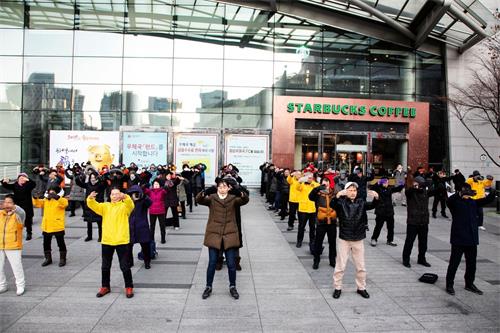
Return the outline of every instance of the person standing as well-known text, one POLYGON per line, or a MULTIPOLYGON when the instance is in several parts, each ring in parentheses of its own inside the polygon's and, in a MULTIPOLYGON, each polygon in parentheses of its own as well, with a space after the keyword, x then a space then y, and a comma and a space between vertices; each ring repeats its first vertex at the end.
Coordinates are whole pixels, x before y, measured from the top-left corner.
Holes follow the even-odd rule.
POLYGON ((150 230, 151 240, 155 240, 155 233, 156 221, 158 220, 159 222, 161 238, 161 243, 164 244, 166 243, 166 216, 165 201, 166 191, 161 185, 160 180, 156 179, 158 180, 153 181, 153 185, 152 189, 145 188, 145 194, 151 199, 152 203, 149 210, 150 230))
POLYGON ((129 253, 130 233, 129 216, 134 208, 134 204, 130 196, 123 193, 117 188, 112 188, 110 194, 111 202, 100 203, 96 201, 97 192, 92 192, 87 199, 87 206, 103 218, 102 225, 103 226, 101 248, 102 246, 102 285, 96 296, 99 298, 111 292, 110 285, 110 277, 112 261, 115 250, 116 251, 125 283, 125 291, 127 299, 134 297, 132 273, 129 266, 130 262, 129 253))
POLYGON ((169 208, 172 213, 174 230, 179 230, 180 226, 179 219, 178 204, 179 206, 179 199, 177 195, 177 188, 180 183, 183 179, 182 177, 176 177, 175 172, 169 170, 166 176, 165 185, 164 187, 166 191, 165 199, 165 203, 166 213, 168 213, 169 208))
POLYGON ((76 179, 81 175, 82 170, 78 164, 75 164, 72 169, 66 169, 65 173, 67 178, 71 180, 70 183, 70 193, 69 197, 70 197, 69 203, 70 213, 71 211, 70 217, 75 216, 75 212, 77 203, 79 203, 82 209, 82 217, 84 214, 84 210, 85 192, 84 188, 83 188, 76 183, 76 179))
POLYGON ((301 172, 296 170, 290 174, 287 178, 287 182, 289 185, 289 207, 288 226, 287 231, 292 231, 294 228, 294 224, 299 204, 299 193, 297 189, 298 180, 301 176, 301 172))
POLYGON ((328 237, 329 249, 329 260, 330 266, 335 267, 336 253, 337 222, 335 209, 333 209, 335 196, 333 188, 331 186, 331 179, 325 176, 321 181, 320 186, 313 189, 309 195, 309 200, 314 201, 317 209, 317 218, 316 235, 314 252, 313 269, 318 269, 323 248, 323 241, 326 233, 328 237))
POLYGON ((451 178, 453 182, 454 186, 455 192, 458 192, 462 187, 466 180, 464 176, 460 171, 459 169, 455 169, 454 171, 454 175, 451 178))
POLYGON ((370 242, 371 246, 376 246, 381 231, 385 222, 387 226, 387 245, 394 246, 398 246, 394 241, 394 208, 392 202, 393 195, 402 191, 404 187, 404 183, 398 186, 389 188, 389 180, 386 178, 381 178, 376 186, 371 187, 379 196, 379 203, 375 209, 376 223, 370 242))
POLYGON ((366 290, 366 273, 364 253, 364 245, 363 241, 366 237, 367 216, 366 211, 375 208, 378 203, 378 192, 368 191, 375 199, 370 203, 358 196, 358 184, 354 182, 348 182, 343 190, 337 193, 334 208, 337 214, 339 226, 339 235, 338 248, 334 276, 334 289, 333 298, 339 298, 342 290, 342 282, 349 254, 351 254, 353 262, 356 268, 356 277, 357 293, 364 298, 369 298, 369 294, 366 290))
POLYGON ((24 224, 26 228, 26 240, 32 240, 32 229, 34 212, 33 210, 32 195, 32 191, 36 188, 36 183, 30 179, 26 173, 20 173, 17 178, 16 182, 12 184, 10 183, 8 178, 4 178, 1 183, 4 188, 8 190, 13 191, 14 196, 14 200, 18 206, 22 208, 25 212, 25 219, 24 224))
POLYGON ((193 202, 193 197, 192 182, 193 172, 187 163, 182 166, 182 170, 181 175, 187 182, 185 185, 186 197, 186 203, 189 208, 189 212, 192 212, 193 202))
POLYGON ((207 269, 207 278, 206 287, 202 295, 203 300, 207 298, 211 295, 216 263, 219 256, 219 252, 224 251, 228 267, 229 283, 229 290, 231 295, 234 299, 238 299, 239 295, 236 288, 236 260, 237 250, 240 245, 235 213, 235 207, 247 204, 249 200, 248 196, 242 190, 239 197, 229 193, 231 186, 226 180, 220 179, 217 185, 217 193, 207 195, 203 192, 198 193, 196 200, 199 205, 209 206, 209 215, 204 238, 204 245, 208 247, 209 255, 209 263, 207 269))
POLYGON ((426 181, 422 176, 418 176, 413 179, 409 177, 408 180, 407 185, 411 185, 411 187, 407 186, 405 193, 407 200, 407 225, 406 236, 402 256, 402 262, 404 266, 410 268, 410 257, 415 239, 418 235, 418 259, 417 263, 426 267, 431 267, 426 258, 428 232, 429 218, 429 196, 433 195, 432 191, 427 191, 426 181))
POLYGON ((452 177, 446 177, 445 171, 441 170, 434 174, 432 179, 434 188, 434 198, 432 208, 432 218, 436 218, 438 204, 442 205, 441 206, 441 217, 448 218, 446 214, 446 201, 448 197, 447 194, 447 190, 449 186, 447 183, 452 177))
POLYGON ((299 223, 296 246, 299 249, 302 245, 306 226, 309 222, 309 242, 310 254, 314 253, 315 232, 316 220, 316 210, 315 203, 309 199, 309 195, 312 190, 320 185, 314 180, 314 174, 311 172, 306 172, 303 177, 298 180, 296 187, 298 194, 299 203, 298 208, 298 215, 299 223))
POLYGON ((152 200, 147 196, 145 196, 140 186, 134 184, 128 191, 129 194, 134 202, 134 209, 131 214, 129 219, 130 227, 130 245, 129 250, 130 266, 133 266, 133 248, 134 244, 139 243, 141 247, 144 259, 145 269, 151 269, 151 234, 148 221, 148 209, 152 204, 152 200))
MULTIPOLYGON (((485 189, 487 185, 492 183, 493 177, 489 176, 486 180, 481 175, 478 170, 474 170, 472 174, 465 182, 470 185, 472 190, 476 192, 476 195, 472 196, 472 200, 476 200, 484 198, 486 195, 485 189)), ((484 231, 487 229, 483 226, 484 222, 484 215, 482 206, 477 206, 478 224, 478 228, 484 231)))
POLYGON ((5 258, 7 258, 11 266, 15 278, 17 291, 15 293, 19 296, 23 295, 25 291, 25 279, 22 261, 22 240, 23 226, 25 218, 25 213, 23 209, 16 205, 14 195, 8 193, 4 199, 3 206, 0 212, 0 293, 4 293, 8 290, 7 285, 7 281, 5 273, 5 258))
MULTIPOLYGON (((406 182, 407 173, 403 168, 402 164, 398 164, 395 171, 394 172, 393 176, 395 181, 395 185, 398 186, 403 186, 403 189, 406 182)), ((392 196, 393 204, 396 205, 397 201, 401 202, 401 206, 406 206, 406 198, 402 190, 397 192, 393 192, 392 196)))
POLYGON ((290 196, 290 185, 288 182, 288 178, 290 175, 290 169, 286 167, 283 171, 282 178, 283 176, 282 182, 281 197, 280 210, 279 214, 280 216, 280 220, 284 220, 289 211, 288 205, 290 196))
POLYGON ((479 244, 478 225, 477 206, 483 206, 493 201, 495 197, 495 191, 491 191, 487 197, 475 200, 471 198, 476 194, 468 183, 464 183, 459 191, 448 198, 448 204, 452 217, 450 240, 451 246, 451 252, 446 277, 446 292, 451 295, 455 295, 454 284, 454 279, 463 254, 465 257, 466 263, 465 276, 465 289, 479 295, 484 294, 474 284, 476 268, 477 248, 479 244))
POLYGON ((60 188, 59 184, 54 183, 47 189, 46 199, 35 199, 35 205, 39 208, 43 208, 43 215, 41 227, 43 236, 44 262, 42 263, 42 267, 52 264, 52 254, 51 247, 52 237, 55 237, 60 253, 60 258, 59 267, 66 266, 67 250, 64 238, 65 232, 65 210, 68 205, 68 200, 63 196, 65 191, 60 188))
MULTIPOLYGON (((100 203, 104 202, 104 197, 105 191, 107 187, 106 183, 99 175, 97 171, 90 166, 87 166, 84 174, 83 172, 80 176, 75 178, 76 184, 85 189, 85 198, 89 197, 91 193, 95 192, 96 194, 95 200, 100 203)), ((101 242, 102 234, 102 217, 94 212, 92 209, 88 208, 86 204, 84 204, 84 220, 87 224, 87 236, 84 241, 87 242, 93 239, 93 235, 92 224, 96 223, 98 227, 98 242, 101 242)))
POLYGON ((187 193, 188 191, 188 187, 190 186, 189 181, 185 178, 181 176, 179 179, 182 179, 179 183, 177 187, 177 194, 181 209, 181 217, 186 220, 186 202, 188 199, 187 193))

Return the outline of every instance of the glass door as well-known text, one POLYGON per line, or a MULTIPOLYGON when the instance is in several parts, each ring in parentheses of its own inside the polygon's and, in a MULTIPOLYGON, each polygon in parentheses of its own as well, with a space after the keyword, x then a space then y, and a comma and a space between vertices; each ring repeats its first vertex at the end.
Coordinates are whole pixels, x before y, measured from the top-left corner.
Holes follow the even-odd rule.
POLYGON ((302 170, 307 163, 313 162, 317 168, 318 165, 319 157, 319 142, 320 144, 319 136, 320 132, 308 131, 296 131, 295 138, 295 151, 294 168, 298 170, 302 170))

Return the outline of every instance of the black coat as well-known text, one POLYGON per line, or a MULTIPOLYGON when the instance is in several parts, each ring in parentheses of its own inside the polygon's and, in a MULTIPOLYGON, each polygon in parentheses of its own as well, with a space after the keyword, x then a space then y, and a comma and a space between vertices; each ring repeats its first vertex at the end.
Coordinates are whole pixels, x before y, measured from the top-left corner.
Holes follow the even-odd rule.
POLYGON ((375 214, 379 216, 394 216, 394 207, 392 201, 392 194, 398 192, 403 191, 404 185, 399 186, 395 187, 385 187, 377 184, 371 189, 379 194, 379 203, 375 209, 375 214))
POLYGON ((460 190, 462 186, 465 182, 466 180, 462 173, 459 172, 459 173, 452 176, 451 178, 454 184, 454 187, 456 191, 460 190))
POLYGON ((175 179, 167 180, 165 182, 165 187, 164 187, 167 193, 165 196, 165 207, 177 207, 179 204, 179 200, 177 194, 177 187, 180 183, 180 179, 178 178, 173 178, 175 179))
POLYGON ((342 195, 339 199, 335 200, 334 208, 337 214, 339 229, 339 238, 348 241, 358 241, 366 238, 367 218, 366 211, 375 208, 378 203, 378 199, 371 202, 366 202, 365 200, 358 197, 353 201, 342 195))
POLYGON ((407 224, 414 225, 429 225, 429 197, 434 193, 425 189, 418 189, 411 187, 405 190, 405 194, 407 199, 407 224))
MULTIPOLYGON (((148 210, 152 203, 151 199, 147 196, 143 195, 141 199, 134 201, 134 209, 130 215, 129 219, 130 229, 130 241, 132 244, 139 243, 146 243, 151 241, 150 229, 148 219, 148 210)), ((134 185, 129 191, 129 193, 134 192, 143 194, 142 190, 138 185, 134 185)))
POLYGON ((367 183, 373 180, 374 176, 373 172, 370 176, 366 176, 362 175, 360 178, 357 174, 354 173, 350 175, 349 174, 348 181, 354 182, 358 184, 358 198, 360 198, 366 200, 367 196, 367 183))
MULTIPOLYGON (((96 184, 92 184, 89 179, 86 183, 85 180, 86 177, 83 173, 80 177, 76 177, 75 181, 77 185, 85 189, 85 199, 93 192, 97 193, 96 197, 96 201, 101 203, 104 202, 104 193, 107 187, 106 183, 102 180, 100 178, 96 184)), ((85 204, 84 207, 84 212, 83 216, 85 221, 90 222, 101 222, 103 217, 97 214, 85 204)))
POLYGON ((33 209, 32 196, 32 191, 36 188, 36 183, 30 179, 25 184, 21 186, 17 181, 13 184, 7 183, 2 181, 2 186, 6 189, 13 191, 14 198, 15 204, 22 208, 25 212, 27 218, 33 217, 34 213, 33 209))
POLYGON ((483 206, 493 201, 495 197, 495 192, 493 191, 486 197, 478 200, 468 199, 464 199, 457 194, 457 193, 449 197, 447 201, 447 206, 449 207, 452 217, 451 231, 450 238, 450 242, 452 245, 469 246, 479 245, 478 225, 477 206, 483 206))

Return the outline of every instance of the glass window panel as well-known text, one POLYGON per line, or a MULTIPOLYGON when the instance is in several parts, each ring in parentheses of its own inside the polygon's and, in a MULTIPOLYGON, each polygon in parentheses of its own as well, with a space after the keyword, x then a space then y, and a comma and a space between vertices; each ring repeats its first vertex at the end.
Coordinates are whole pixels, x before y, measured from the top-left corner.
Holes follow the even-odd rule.
POLYGON ((42 2, 38 1, 34 3, 30 3, 29 24, 29 28, 42 29, 72 29, 74 26, 74 5, 69 3, 65 4, 60 2, 56 4, 52 1, 48 1, 42 2))
POLYGON ((84 29, 115 30, 123 30, 124 26, 124 6, 123 1, 115 2, 116 1, 110 2, 107 1, 103 2, 97 2, 93 1, 89 2, 85 1, 86 2, 80 2, 80 27, 84 29))
POLYGON ((40 163, 47 164, 48 162, 49 137, 48 135, 45 137, 23 137, 21 141, 22 143, 22 162, 29 165, 36 165, 40 163))
POLYGON ((124 61, 123 84, 172 84, 172 59, 162 59, 140 58, 125 58, 124 61))
POLYGON ((74 111, 101 111, 105 112, 110 111, 121 111, 122 103, 122 93, 120 85, 73 85, 75 104, 74 111))
POLYGON ((71 111, 72 95, 71 85, 64 85, 49 83, 30 83, 24 85, 23 95, 23 110, 61 110, 71 111))
POLYGON ((128 23, 129 27, 128 31, 135 30, 162 31, 168 31, 173 30, 172 10, 173 6, 162 3, 152 5, 150 0, 141 5, 136 1, 133 12, 129 10, 128 12, 129 18, 128 23))
MULTIPOLYGON (((238 59, 261 60, 268 60, 273 61, 273 51, 271 45, 269 50, 264 50, 248 47, 241 47, 237 45, 225 45, 224 55, 225 59, 238 59)), ((249 35, 243 35, 239 36, 240 40, 250 39, 248 40, 255 39, 260 39, 264 36, 257 35, 255 36, 249 35)))
POLYGON ((23 51, 23 29, 0 29, 0 55, 22 55, 23 51))
POLYGON ((24 5, 21 3, 9 3, 5 1, 0 1, 0 27, 5 28, 11 28, 18 27, 22 28, 24 24, 24 5))
POLYGON ((124 110, 129 111, 141 111, 148 112, 146 111, 159 112, 171 112, 173 107, 172 92, 172 86, 147 86, 125 85, 123 87, 124 94, 123 99, 124 110))
POLYGON ((76 83, 85 83, 108 84, 117 84, 121 83, 122 75, 122 58, 82 58, 74 57, 74 72, 73 81, 76 83))
POLYGON ((192 86, 173 86, 173 112, 196 113, 222 113, 222 103, 224 98, 227 97, 227 93, 220 87, 192 86))
POLYGON ((417 70, 416 73, 417 87, 416 92, 418 95, 445 96, 445 79, 442 74, 441 70, 433 70, 417 70))
POLYGON ((200 113, 196 114, 186 113, 173 113, 172 116, 172 126, 180 127, 185 129, 192 128, 216 128, 220 129, 222 125, 222 114, 218 114, 200 113))
POLYGON ((70 83, 72 75, 72 58, 68 57, 24 57, 24 82, 35 83, 44 83, 48 84, 52 83, 70 83))
POLYGON ((11 162, 18 163, 20 162, 21 148, 21 142, 20 138, 0 138, 0 145, 2 148, 2 162, 7 163, 11 162))
POLYGON ((2 56, 4 57, 0 57, 0 82, 22 82, 22 57, 8 57, 2 56))
POLYGON ((18 110, 21 108, 21 104, 22 88, 21 84, 10 84, 0 83, 0 110, 18 110))
POLYGON ((82 113, 75 113, 73 116, 73 130, 92 130, 115 131, 119 129, 121 122, 121 112, 84 112, 82 113))
POLYGON ((50 130, 71 130, 71 113, 67 111, 25 111, 23 114, 22 129, 23 127, 23 136, 40 137, 48 137, 50 130))
POLYGON ((415 68, 415 55, 413 52, 405 51, 391 50, 389 45, 379 42, 376 47, 385 46, 385 48, 379 49, 375 49, 373 47, 370 51, 369 60, 374 66, 380 67, 384 66, 391 67, 396 67, 415 68))
POLYGON ((223 60, 199 59, 174 59, 174 84, 199 85, 222 85, 223 64, 223 60))
POLYGON ((390 93, 384 94, 373 94, 373 93, 369 95, 371 99, 391 100, 411 101, 415 101, 415 95, 403 94, 390 93))
POLYGON ((322 63, 305 63, 283 62, 275 62, 274 67, 275 86, 284 88, 293 89, 321 90, 322 84, 322 74, 321 76, 322 67, 322 63))
POLYGON ((114 56, 121 57, 123 53, 123 34, 119 33, 86 31, 75 31, 75 56, 114 56))
POLYGON ((122 114, 122 124, 129 126, 171 126, 171 120, 172 116, 170 113, 158 112, 154 112, 150 113, 146 112, 127 112, 122 114))
POLYGON ((308 62, 322 62, 321 53, 315 52, 308 47, 301 47, 301 45, 281 45, 278 40, 275 50, 274 59, 276 61, 301 62, 303 61, 308 62))
POLYGON ((414 70, 411 69, 394 67, 395 68, 385 67, 371 67, 370 89, 371 93, 379 94, 384 93, 409 94, 415 94, 415 75, 414 70))
POLYGON ((266 87, 271 87, 273 84, 273 63, 269 61, 249 61, 225 60, 224 65, 224 85, 231 86, 243 86, 266 87))
POLYGON ((227 87, 224 89, 225 95, 223 107, 223 112, 226 113, 260 114, 272 114, 272 88, 254 88, 246 87, 242 88, 238 87, 227 87))
MULTIPOLYGON (((0 132, 2 137, 19 137, 21 134, 21 112, 17 111, 0 111, 0 132)), ((2 147, 2 151, 3 149, 6 147, 2 147)))
POLYGON ((138 34, 140 35, 126 34, 125 39, 124 57, 173 57, 173 40, 168 38, 147 36, 138 34))
POLYGON ((369 91, 369 67, 365 66, 348 65, 338 64, 325 64, 323 80, 323 89, 327 90, 348 91, 358 93, 364 93, 369 91))
POLYGON ((73 52, 73 31, 53 30, 41 30, 25 29, 25 55, 45 55, 50 56, 54 55, 63 56, 71 56, 73 52))
POLYGON ((218 45, 201 42, 187 40, 176 38, 174 41, 174 57, 179 58, 209 58, 222 59, 224 49, 222 45, 218 45))
POLYGON ((245 128, 272 129, 272 115, 253 115, 231 114, 224 114, 223 119, 223 128, 245 128))

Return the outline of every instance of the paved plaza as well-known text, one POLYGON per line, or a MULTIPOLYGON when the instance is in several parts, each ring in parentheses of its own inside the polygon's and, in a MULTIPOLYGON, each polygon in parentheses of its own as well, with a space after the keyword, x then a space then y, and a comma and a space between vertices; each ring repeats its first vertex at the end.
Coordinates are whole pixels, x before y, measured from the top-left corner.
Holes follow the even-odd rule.
MULTIPOLYGON (((433 265, 430 269, 416 264, 416 246, 413 251, 410 270, 401 265, 401 255, 405 234, 406 207, 396 207, 395 247, 385 245, 386 232, 384 228, 375 249, 365 240, 369 300, 356 295, 353 265, 349 262, 340 299, 332 299, 332 268, 328 264, 327 245, 318 270, 312 270, 312 260, 306 241, 301 249, 295 247, 296 231, 286 232, 287 223, 267 210, 263 199, 253 191, 249 204, 242 209, 244 246, 241 252, 243 270, 236 275, 240 300, 235 300, 229 295, 227 269, 217 272, 212 297, 202 301, 209 252, 202 245, 208 208, 199 206, 183 220, 179 231, 169 228, 166 244, 158 244, 159 257, 153 261, 151 270, 145 270, 142 262, 137 260, 138 245, 134 248, 135 264, 133 271, 135 297, 129 300, 124 296, 122 275, 115 255, 112 272, 112 293, 100 299, 94 297, 100 285, 100 244, 95 240, 85 243, 86 225, 79 217, 67 218, 66 240, 68 247, 68 263, 66 267, 58 267, 57 245, 53 242, 54 264, 42 269, 43 254, 40 227, 40 209, 35 212, 34 240, 25 243, 23 259, 27 283, 25 296, 16 296, 13 278, 8 263, 9 291, 0 296, 0 332, 289 332, 423 332, 498 332, 500 328, 500 219, 490 208, 485 215, 486 232, 480 231, 476 284, 486 294, 479 296, 463 290, 463 262, 460 266, 455 283, 456 296, 450 296, 444 290, 444 280, 450 249, 449 241, 450 219, 431 219, 427 260, 433 265), (440 275, 436 285, 423 284, 417 280, 426 271, 440 275)), ((370 229, 368 240, 374 225, 374 216, 370 213, 370 229)))

